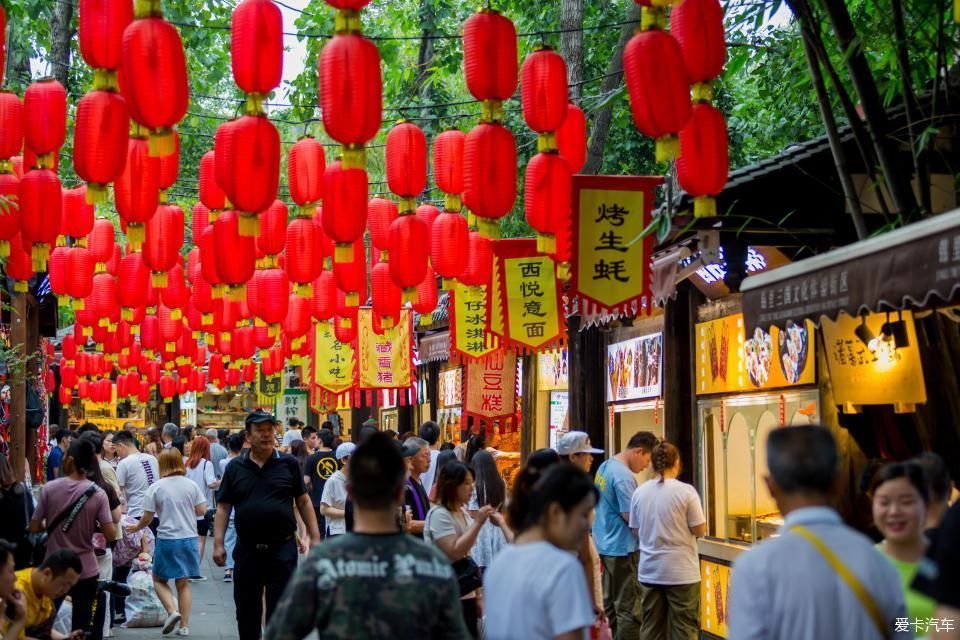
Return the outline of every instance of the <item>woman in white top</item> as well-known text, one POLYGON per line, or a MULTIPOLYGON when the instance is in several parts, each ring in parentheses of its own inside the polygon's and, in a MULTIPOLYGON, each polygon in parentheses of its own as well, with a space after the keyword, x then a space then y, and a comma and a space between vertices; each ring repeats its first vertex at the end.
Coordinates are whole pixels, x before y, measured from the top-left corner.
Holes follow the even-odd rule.
POLYGON ((153 579, 156 592, 168 614, 162 632, 167 635, 179 624, 178 635, 188 636, 191 602, 190 577, 199 575, 199 560, 196 517, 206 513, 206 499, 196 484, 187 478, 182 456, 177 448, 164 449, 159 458, 160 480, 149 487, 143 502, 144 513, 138 524, 127 527, 127 533, 133 533, 148 527, 156 514, 160 519, 153 562, 153 579), (175 606, 172 592, 168 584, 169 579, 175 580, 179 609, 175 606))
MULTIPOLYGON (((471 518, 466 508, 474 489, 474 475, 464 463, 454 460, 446 463, 439 471, 436 489, 436 503, 427 514, 424 529, 424 541, 437 546, 452 563, 456 563, 469 555, 485 522, 489 519, 502 523, 502 516, 496 514, 491 506, 480 507, 476 513, 476 519, 471 518)), ((478 637, 478 624, 477 592, 473 591, 460 598, 466 624, 473 637, 478 637)))
POLYGON ((651 459, 653 471, 660 477, 639 485, 631 498, 630 527, 637 530, 640 555, 638 573, 640 603, 642 612, 641 637, 651 640, 666 639, 668 628, 670 640, 688 640, 698 637, 700 612, 700 572, 696 539, 706 534, 706 522, 699 496, 692 486, 677 480, 681 466, 679 452, 675 446, 665 441, 654 447, 651 459))
MULTIPOLYGON (((499 472, 493 456, 487 451, 479 451, 474 457, 470 467, 475 479, 474 491, 467 507, 471 517, 475 517, 481 506, 491 506, 498 514, 504 510, 506 501, 506 484, 499 472)), ((508 541, 512 542, 513 534, 502 518, 496 519, 491 518, 483 525, 471 553, 473 558, 482 571, 490 565, 493 559, 506 545, 508 541)))
MULTIPOLYGON (((199 543, 199 558, 201 562, 204 556, 206 539, 211 527, 215 505, 214 490, 218 489, 221 481, 217 479, 214 466, 210 459, 210 443, 205 436, 197 436, 192 442, 189 457, 185 459, 186 476, 197 485, 201 492, 205 496, 208 507, 208 511, 197 518, 197 527, 199 543)), ((190 577, 197 580, 206 580, 199 573, 190 577)))
POLYGON ((527 640, 585 640, 596 618, 593 601, 582 566, 575 553, 583 545, 590 528, 590 516, 596 504, 597 492, 590 477, 580 469, 568 463, 556 463, 545 469, 528 465, 518 474, 508 513, 511 525, 516 532, 515 544, 509 545, 498 554, 484 574, 484 621, 485 637, 490 640, 504 640, 520 638, 527 640))

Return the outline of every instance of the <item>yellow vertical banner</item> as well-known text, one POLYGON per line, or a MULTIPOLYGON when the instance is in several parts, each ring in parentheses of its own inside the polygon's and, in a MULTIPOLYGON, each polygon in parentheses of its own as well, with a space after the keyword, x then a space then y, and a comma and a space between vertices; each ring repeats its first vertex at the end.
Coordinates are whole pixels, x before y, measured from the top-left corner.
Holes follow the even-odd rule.
POLYGON ((281 394, 282 380, 283 376, 279 374, 272 376, 265 376, 262 370, 262 366, 260 362, 257 363, 257 401, 259 406, 264 407, 274 407, 277 397, 281 394))
POLYGON ((373 328, 373 311, 369 308, 361 308, 358 314, 358 339, 359 383, 360 389, 400 389, 412 386, 412 352, 411 313, 409 309, 402 310, 400 319, 396 326, 378 335, 373 328))
POLYGON ((314 375, 314 385, 322 390, 335 395, 346 393, 354 387, 356 382, 355 370, 356 366, 356 361, 353 344, 349 343, 342 343, 336 339, 333 327, 330 322, 317 322, 315 332, 314 375))
POLYGON ((453 292, 452 318, 454 340, 452 346, 454 351, 471 359, 483 358, 498 348, 499 341, 489 330, 489 311, 487 301, 487 286, 474 287, 463 284, 458 281, 453 292))
POLYGON ((511 341, 523 347, 536 349, 556 341, 560 333, 560 324, 554 260, 546 256, 503 258, 503 276, 506 305, 507 327, 511 341))

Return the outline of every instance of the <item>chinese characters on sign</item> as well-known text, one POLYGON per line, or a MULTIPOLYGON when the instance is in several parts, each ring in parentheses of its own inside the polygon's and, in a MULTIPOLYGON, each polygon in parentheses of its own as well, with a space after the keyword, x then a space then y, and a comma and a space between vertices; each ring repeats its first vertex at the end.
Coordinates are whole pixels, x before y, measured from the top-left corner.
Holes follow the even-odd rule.
POLYGON ((508 329, 511 340, 523 346, 536 348, 556 339, 560 329, 554 261, 545 255, 503 259, 507 305, 508 329))
POLYGON ((849 274, 846 269, 827 274, 805 277, 800 281, 760 292, 760 313, 757 322, 762 325, 776 323, 789 318, 811 316, 837 308, 843 308, 850 304, 849 274))
POLYGON ((355 384, 355 355, 353 345, 349 343, 341 343, 336 339, 332 325, 328 322, 321 322, 316 324, 316 332, 314 366, 314 385, 326 391, 336 395, 351 390, 355 384))
POLYGON ((467 393, 465 410, 468 414, 491 419, 514 415, 516 407, 516 381, 517 361, 514 352, 505 352, 502 357, 491 358, 480 362, 473 362, 467 365, 467 393))
POLYGON ((935 282, 955 281, 960 280, 960 231, 951 238, 947 237, 941 238, 938 243, 937 262, 937 268, 935 276, 935 282))
POLYGON ((359 373, 360 389, 400 389, 412 386, 411 363, 412 346, 410 326, 411 320, 409 309, 404 309, 395 328, 385 331, 379 336, 373 329, 372 309, 361 308, 358 315, 359 373))
POLYGON ((455 350, 471 359, 480 358, 490 353, 497 347, 498 341, 488 330, 487 313, 487 286, 473 287, 457 282, 453 297, 455 329, 455 350))
POLYGON ((278 417, 284 425, 289 424, 289 418, 295 418, 306 424, 308 413, 308 394, 306 391, 294 390, 286 390, 284 393, 281 408, 281 413, 278 417))

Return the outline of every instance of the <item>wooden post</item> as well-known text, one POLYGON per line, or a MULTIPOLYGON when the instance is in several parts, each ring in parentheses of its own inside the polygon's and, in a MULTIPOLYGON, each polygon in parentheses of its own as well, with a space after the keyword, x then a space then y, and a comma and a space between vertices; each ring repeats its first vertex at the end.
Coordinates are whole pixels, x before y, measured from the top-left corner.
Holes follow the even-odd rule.
POLYGON ((523 393, 521 408, 521 423, 520 427, 521 443, 521 464, 525 463, 526 459, 532 451, 534 439, 534 431, 537 426, 537 416, 538 400, 536 355, 524 356, 522 361, 523 393))
MULTIPOLYGON (((595 326, 580 331, 580 317, 570 317, 568 321, 568 345, 570 402, 569 407, 569 430, 585 431, 589 435, 592 444, 599 449, 604 447, 607 423, 605 375, 605 361, 607 342, 607 333, 595 326)), ((605 451, 605 455, 597 455, 594 460, 594 469, 613 452, 605 451)))
MULTIPOLYGON (((10 437, 10 460, 16 480, 23 481, 25 477, 26 439, 25 410, 26 397, 25 370, 14 376, 8 368, 11 384, 10 413, 9 433, 10 437)), ((27 339, 28 303, 27 298, 29 294, 13 294, 12 298, 11 327, 11 343, 14 349, 19 348, 19 355, 24 355, 27 339)))
POLYGON ((682 465, 681 479, 686 482, 695 482, 694 473, 701 462, 697 458, 695 448, 695 435, 697 406, 696 402, 694 373, 690 364, 694 362, 694 334, 696 319, 696 304, 695 293, 686 281, 678 287, 676 298, 667 300, 665 306, 663 366, 664 430, 665 438, 679 449, 682 465))

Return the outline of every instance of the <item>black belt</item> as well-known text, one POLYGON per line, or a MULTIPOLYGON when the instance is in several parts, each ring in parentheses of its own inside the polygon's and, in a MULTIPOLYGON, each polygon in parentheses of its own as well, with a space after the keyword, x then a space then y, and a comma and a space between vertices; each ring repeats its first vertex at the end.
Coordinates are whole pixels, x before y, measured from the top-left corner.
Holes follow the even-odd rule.
POLYGON ((282 540, 264 543, 244 543, 241 539, 240 543, 244 546, 248 547, 258 552, 266 552, 273 551, 291 541, 294 539, 294 534, 291 534, 282 540))

